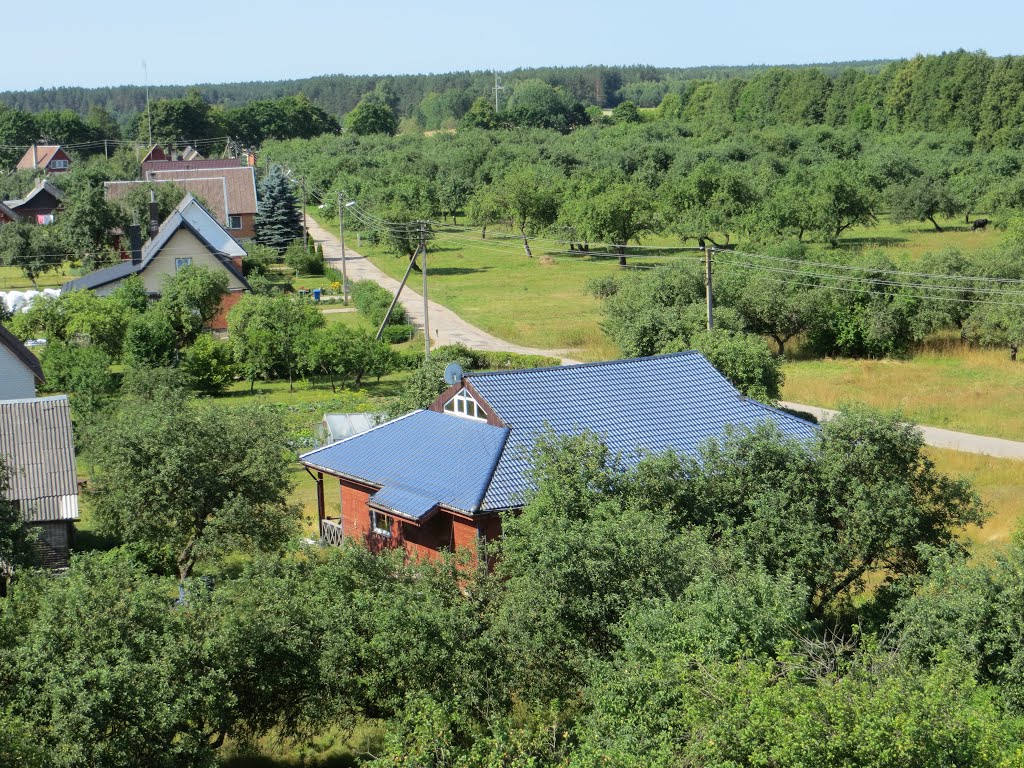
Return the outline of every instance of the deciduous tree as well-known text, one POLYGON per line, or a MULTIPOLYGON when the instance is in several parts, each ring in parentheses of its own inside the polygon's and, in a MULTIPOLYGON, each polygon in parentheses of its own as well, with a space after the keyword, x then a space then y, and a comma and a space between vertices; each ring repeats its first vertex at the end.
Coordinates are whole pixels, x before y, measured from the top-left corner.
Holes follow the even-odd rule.
POLYGON ((289 466, 285 451, 285 433, 279 419, 265 409, 239 408, 184 403, 172 409, 155 408, 155 403, 128 398, 97 432, 91 497, 97 521, 106 532, 142 547, 155 562, 186 580, 199 559, 234 551, 275 551, 286 545, 296 531, 299 511, 288 503, 289 466))

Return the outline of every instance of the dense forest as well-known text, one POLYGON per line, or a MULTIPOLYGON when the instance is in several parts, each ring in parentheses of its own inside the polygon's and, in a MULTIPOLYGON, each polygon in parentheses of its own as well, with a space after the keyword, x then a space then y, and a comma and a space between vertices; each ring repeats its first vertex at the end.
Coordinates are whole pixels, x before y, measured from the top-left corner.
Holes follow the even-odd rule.
MULTIPOLYGON (((686 121, 732 125, 824 125, 874 131, 967 131, 988 145, 1017 146, 1022 143, 1021 117, 1024 113, 1024 59, 960 52, 894 62, 793 68, 759 68, 735 71, 692 71, 693 77, 654 68, 595 68, 523 71, 508 77, 499 113, 523 99, 540 84, 554 88, 557 98, 578 106, 578 119, 554 127, 571 127, 600 119, 597 107, 659 108, 686 121)), ((246 96, 225 96, 231 86, 197 87, 157 93, 154 108, 166 114, 151 117, 154 122, 170 120, 172 130, 159 132, 162 138, 192 140, 226 136, 255 144, 267 137, 288 138, 298 134, 277 130, 252 131, 252 120, 238 122, 231 117, 255 106, 299 99, 316 113, 316 124, 300 135, 336 129, 336 121, 374 93, 410 128, 432 129, 456 126, 482 100, 491 101, 493 81, 488 73, 337 79, 339 95, 312 81, 292 81, 269 88, 256 83, 239 87, 246 96)), ((71 144, 80 136, 62 128, 56 115, 72 123, 75 116, 90 123, 96 138, 148 138, 143 97, 127 101, 101 98, 102 91, 84 91, 82 99, 33 101, 33 94, 11 94, 3 100, 9 107, 0 111, 0 145, 24 145, 41 136, 71 144)))
MULTIPOLYGON (((471 101, 478 96, 490 94, 494 83, 494 72, 477 71, 434 74, 384 76, 329 75, 282 81, 149 87, 151 99, 181 99, 193 86, 211 103, 227 107, 241 106, 251 101, 278 98, 302 93, 333 115, 348 113, 365 93, 386 81, 398 96, 400 111, 410 115, 428 93, 461 92, 471 101)), ((538 78, 563 88, 575 98, 588 104, 610 107, 625 99, 642 100, 644 106, 655 106, 672 83, 694 80, 714 80, 750 76, 769 68, 765 66, 708 66, 688 68, 672 68, 635 65, 631 66, 595 66, 552 68, 528 68, 499 73, 507 86, 524 79, 538 78)), ((138 84, 102 88, 65 87, 27 91, 0 92, 0 103, 31 112, 71 109, 84 116, 93 107, 102 107, 126 123, 145 108, 147 90, 138 84)), ((886 61, 858 61, 808 65, 830 76, 851 68, 867 72, 879 71, 886 61)))

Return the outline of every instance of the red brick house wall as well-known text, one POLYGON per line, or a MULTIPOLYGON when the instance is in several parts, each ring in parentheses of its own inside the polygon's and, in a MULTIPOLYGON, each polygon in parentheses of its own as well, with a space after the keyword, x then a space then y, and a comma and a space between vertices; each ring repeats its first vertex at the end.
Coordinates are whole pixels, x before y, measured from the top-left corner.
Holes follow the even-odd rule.
MULTIPOLYGON (((374 552, 402 548, 411 560, 430 560, 438 558, 442 553, 465 549, 471 551, 474 562, 479 548, 481 535, 488 541, 498 538, 501 529, 500 518, 497 514, 471 520, 442 509, 437 511, 420 526, 392 517, 391 537, 380 535, 372 530, 369 497, 377 490, 346 479, 339 479, 342 530, 345 538, 360 541, 374 552)), ((327 514, 332 516, 328 505, 327 514)))
POLYGON ((245 292, 239 289, 238 291, 232 291, 225 295, 221 302, 220 306, 216 315, 207 324, 210 329, 217 331, 222 331, 227 330, 227 315, 231 308, 236 305, 245 292))
POLYGON ((255 214, 249 213, 238 215, 241 221, 241 228, 237 229, 228 229, 228 232, 236 239, 251 239, 255 237, 255 214))

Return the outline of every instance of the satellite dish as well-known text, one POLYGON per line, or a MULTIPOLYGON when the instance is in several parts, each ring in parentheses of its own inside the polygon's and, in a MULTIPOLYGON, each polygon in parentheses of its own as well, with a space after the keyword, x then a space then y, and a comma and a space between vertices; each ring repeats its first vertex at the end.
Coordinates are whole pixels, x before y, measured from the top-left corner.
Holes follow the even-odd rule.
POLYGON ((444 381, 450 386, 460 382, 463 376, 463 370, 458 363, 453 362, 447 366, 444 372, 444 381))

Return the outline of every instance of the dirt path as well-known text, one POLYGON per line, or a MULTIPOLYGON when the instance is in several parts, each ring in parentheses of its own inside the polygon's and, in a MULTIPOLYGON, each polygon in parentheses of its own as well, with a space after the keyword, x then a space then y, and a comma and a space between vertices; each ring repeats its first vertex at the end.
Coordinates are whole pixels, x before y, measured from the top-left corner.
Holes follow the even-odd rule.
MULTIPOLYGON (((1002 439, 952 431, 923 425, 916 425, 922 432, 925 442, 929 446, 963 452, 987 455, 992 457, 1024 460, 1024 443, 1002 439)), ((813 415, 821 421, 826 421, 837 415, 837 411, 808 405, 786 402, 780 402, 781 406, 795 410, 804 411, 813 415)))
MULTIPOLYGON (((550 356, 561 360, 563 364, 574 364, 579 362, 565 356, 563 350, 547 350, 516 345, 500 339, 465 321, 449 309, 433 301, 428 301, 431 347, 459 343, 475 349, 489 351, 502 351, 550 356)), ((398 289, 400 283, 372 264, 368 259, 352 249, 346 240, 346 267, 349 283, 365 279, 373 280, 393 293, 398 289)), ((339 236, 324 228, 319 222, 307 215, 306 220, 309 233, 317 241, 323 244, 325 258, 332 267, 341 270, 341 245, 339 236)), ((419 280, 419 273, 410 276, 399 300, 406 310, 411 323, 419 329, 423 329, 424 312, 422 295, 411 288, 412 281, 419 280)))

